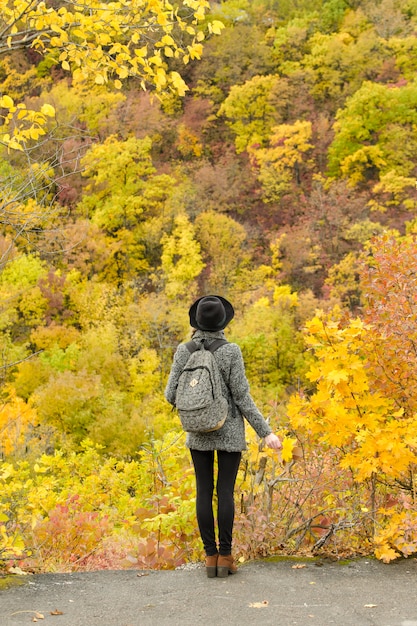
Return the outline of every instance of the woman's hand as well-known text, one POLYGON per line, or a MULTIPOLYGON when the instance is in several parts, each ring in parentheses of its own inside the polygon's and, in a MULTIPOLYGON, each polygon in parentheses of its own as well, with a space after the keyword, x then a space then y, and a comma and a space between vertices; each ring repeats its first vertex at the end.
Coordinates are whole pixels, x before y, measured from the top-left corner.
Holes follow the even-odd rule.
POLYGON ((282 444, 278 436, 273 433, 270 433, 270 434, 266 436, 264 440, 266 445, 271 448, 277 450, 281 450, 282 448, 282 444))

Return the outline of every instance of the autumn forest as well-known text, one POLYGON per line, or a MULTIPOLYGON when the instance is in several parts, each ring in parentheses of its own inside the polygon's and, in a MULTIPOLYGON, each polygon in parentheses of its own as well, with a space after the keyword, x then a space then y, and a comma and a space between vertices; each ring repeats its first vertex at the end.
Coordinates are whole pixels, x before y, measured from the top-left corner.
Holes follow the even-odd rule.
POLYGON ((242 561, 274 555, 330 555, 333 559, 372 554, 385 562, 417 553, 417 62, 417 0, 187 0, 123 1, 0 0, 0 569, 15 567, 29 571, 67 571, 112 568, 172 568, 201 559, 202 549, 196 524, 194 478, 181 424, 163 394, 175 347, 190 337, 188 308, 199 294, 221 294, 233 302, 236 314, 225 335, 242 348, 253 398, 283 442, 282 454, 266 449, 250 428, 236 489, 235 556, 242 561))

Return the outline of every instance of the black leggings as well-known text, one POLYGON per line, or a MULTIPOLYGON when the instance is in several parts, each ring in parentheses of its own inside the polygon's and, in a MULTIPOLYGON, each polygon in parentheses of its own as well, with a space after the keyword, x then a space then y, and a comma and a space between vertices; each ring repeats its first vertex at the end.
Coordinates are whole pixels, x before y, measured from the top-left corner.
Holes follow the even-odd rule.
POLYGON ((241 457, 241 452, 235 452, 217 451, 218 467, 217 485, 216 486, 218 505, 217 517, 219 541, 219 550, 217 547, 215 533, 213 509, 214 477, 214 451, 201 451, 190 449, 191 455, 195 470, 197 494, 196 504, 197 520, 206 555, 211 556, 218 552, 223 555, 230 555, 232 546, 232 534, 235 510, 234 505, 234 488, 241 457))

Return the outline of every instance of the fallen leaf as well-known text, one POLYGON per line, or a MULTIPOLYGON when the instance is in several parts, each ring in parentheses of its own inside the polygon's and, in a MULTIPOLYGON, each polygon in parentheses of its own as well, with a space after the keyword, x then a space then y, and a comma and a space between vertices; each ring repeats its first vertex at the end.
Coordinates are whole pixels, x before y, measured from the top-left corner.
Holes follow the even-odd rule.
POLYGON ((378 606, 379 605, 373 604, 366 604, 365 603, 364 608, 374 608, 378 606))
POLYGON ((65 614, 63 612, 58 610, 59 609, 55 609, 55 610, 50 612, 51 615, 61 615, 65 614))
POLYGON ((127 556, 126 554, 124 561, 125 561, 129 564, 136 564, 137 562, 137 557, 134 556, 130 554, 128 554, 127 556))
POLYGON ((265 600, 261 602, 250 603, 248 606, 252 608, 264 608, 268 606, 269 604, 270 603, 266 600, 265 600))
POLYGON ((297 564, 292 566, 292 569, 302 569, 307 567, 307 565, 305 564, 297 564))
POLYGON ((8 573, 18 575, 28 575, 28 573, 22 570, 20 567, 16 566, 11 566, 13 567, 8 568, 8 573))

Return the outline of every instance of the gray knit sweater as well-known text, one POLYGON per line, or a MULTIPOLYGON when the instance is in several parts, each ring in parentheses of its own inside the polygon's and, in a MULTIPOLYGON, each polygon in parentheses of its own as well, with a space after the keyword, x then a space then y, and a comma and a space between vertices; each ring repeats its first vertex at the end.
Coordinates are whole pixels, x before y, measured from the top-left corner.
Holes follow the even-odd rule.
MULTIPOLYGON (((246 376, 242 354, 238 344, 228 343, 215 350, 214 355, 222 374, 223 380, 223 392, 229 399, 229 412, 225 423, 221 429, 207 433, 187 433, 186 444, 188 448, 204 451, 212 450, 241 451, 246 449, 244 416, 260 437, 264 437, 271 433, 271 429, 254 402, 250 394, 249 386, 246 376), (231 397, 232 395, 235 405, 234 412, 231 397)), ((180 344, 176 351, 165 392, 165 396, 170 404, 175 405, 175 395, 179 377, 190 355, 189 351, 185 344, 180 344)), ((193 336, 194 341, 199 342, 224 338, 224 331, 208 332, 197 330, 193 336)))

